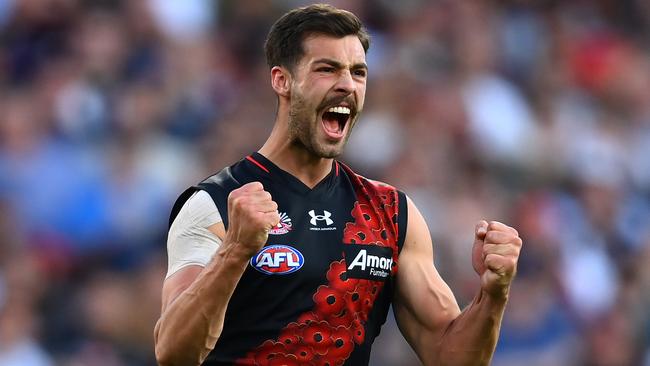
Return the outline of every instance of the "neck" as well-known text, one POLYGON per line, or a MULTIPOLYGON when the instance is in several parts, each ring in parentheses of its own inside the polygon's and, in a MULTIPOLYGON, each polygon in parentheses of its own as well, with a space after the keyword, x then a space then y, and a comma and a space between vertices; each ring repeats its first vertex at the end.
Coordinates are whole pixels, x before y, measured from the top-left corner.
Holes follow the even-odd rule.
POLYGON ((278 112, 274 127, 269 137, 258 152, 264 156, 280 168, 293 175, 308 187, 313 188, 329 174, 332 168, 332 159, 319 157, 306 150, 304 146, 294 143, 288 139, 288 114, 278 112))

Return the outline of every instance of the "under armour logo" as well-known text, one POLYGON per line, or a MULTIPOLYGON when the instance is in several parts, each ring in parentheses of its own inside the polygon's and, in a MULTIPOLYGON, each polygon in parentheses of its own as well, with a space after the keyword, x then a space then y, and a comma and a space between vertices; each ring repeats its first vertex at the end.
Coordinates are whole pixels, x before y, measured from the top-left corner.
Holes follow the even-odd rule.
POLYGON ((328 226, 333 224, 334 222, 330 217, 333 215, 328 211, 324 210, 322 215, 316 215, 315 210, 311 210, 307 213, 311 216, 310 224, 314 226, 317 226, 317 221, 322 221, 324 220, 326 225, 328 226))

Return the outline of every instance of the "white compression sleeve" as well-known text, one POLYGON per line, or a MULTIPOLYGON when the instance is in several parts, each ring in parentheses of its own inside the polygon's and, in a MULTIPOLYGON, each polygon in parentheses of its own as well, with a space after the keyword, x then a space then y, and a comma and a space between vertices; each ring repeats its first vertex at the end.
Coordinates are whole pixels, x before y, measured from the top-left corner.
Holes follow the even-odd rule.
POLYGON ((168 264, 166 279, 182 268, 189 265, 195 265, 206 266, 223 241, 207 228, 223 220, 213 200, 207 192, 200 190, 192 195, 184 204, 171 226, 169 230, 167 242, 168 264))

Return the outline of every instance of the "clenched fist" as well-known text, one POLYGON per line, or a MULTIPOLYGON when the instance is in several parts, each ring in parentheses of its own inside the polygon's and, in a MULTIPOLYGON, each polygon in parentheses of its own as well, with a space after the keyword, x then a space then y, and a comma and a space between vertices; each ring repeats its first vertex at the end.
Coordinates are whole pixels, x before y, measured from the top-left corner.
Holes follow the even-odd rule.
POLYGON ((229 227, 226 234, 226 242, 238 245, 243 249, 247 255, 252 256, 260 250, 264 245, 268 237, 268 231, 279 223, 278 205, 273 201, 269 192, 265 191, 262 184, 258 182, 252 182, 230 192, 228 199, 228 209, 229 227))
POLYGON ((482 290, 495 297, 503 297, 507 295, 511 283, 515 274, 519 256, 522 245, 522 241, 517 231, 513 228, 496 221, 487 222, 482 220, 476 225, 475 232, 475 236, 472 253, 472 263, 475 270, 481 277, 481 284, 482 290))

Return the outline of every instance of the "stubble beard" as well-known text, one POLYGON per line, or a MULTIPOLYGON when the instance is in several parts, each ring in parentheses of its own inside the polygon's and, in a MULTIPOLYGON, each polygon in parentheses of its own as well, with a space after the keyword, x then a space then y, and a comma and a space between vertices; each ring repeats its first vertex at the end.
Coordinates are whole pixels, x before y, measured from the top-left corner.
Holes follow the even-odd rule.
MULTIPOLYGON (((299 146, 315 156, 321 158, 334 158, 338 156, 342 153, 344 147, 347 142, 352 125, 351 125, 342 141, 336 144, 330 144, 318 141, 318 130, 320 122, 316 110, 316 106, 311 105, 298 93, 293 93, 290 106, 288 126, 289 138, 292 144, 299 146)), ((355 121, 350 121, 347 123, 352 123, 355 121)))

